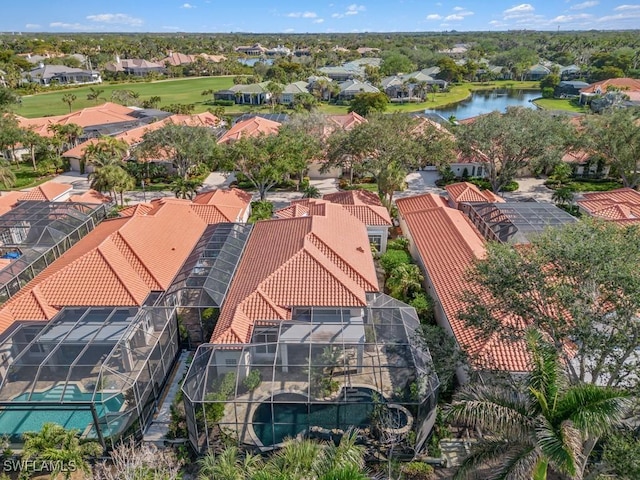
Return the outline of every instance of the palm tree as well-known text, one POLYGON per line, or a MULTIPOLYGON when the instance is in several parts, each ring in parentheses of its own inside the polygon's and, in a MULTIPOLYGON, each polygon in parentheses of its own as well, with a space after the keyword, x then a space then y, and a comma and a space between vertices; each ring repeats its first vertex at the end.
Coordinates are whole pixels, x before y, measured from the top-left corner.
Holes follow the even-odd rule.
POLYGON ((393 161, 385 166, 383 170, 380 173, 378 179, 378 192, 386 204, 387 208, 391 208, 393 196, 395 191, 402 191, 406 186, 406 180, 407 172, 403 166, 399 162, 393 161))
POLYGON ((555 190, 552 195, 552 199, 557 205, 562 206, 569 204, 569 205, 573 203, 574 195, 573 191, 570 187, 565 185, 555 190))
POLYGON ((0 183, 6 188, 10 188, 15 184, 16 178, 15 174, 11 168, 10 163, 4 159, 0 157, 0 183))
POLYGON ((72 111, 72 106, 73 102, 75 102, 77 98, 75 94, 69 93, 67 93, 63 95, 61 99, 63 103, 66 103, 69 107, 69 113, 73 112, 72 111))
POLYGON ((218 455, 214 455, 211 451, 198 462, 200 469, 198 477, 199 480, 243 480, 251 478, 264 466, 261 457, 258 455, 247 454, 241 457, 238 448, 234 446, 229 446, 218 455))
POLYGON ((97 104, 100 98, 100 94, 101 96, 103 92, 104 94, 104 89, 100 89, 92 87, 90 87, 90 93, 87 94, 87 100, 92 100, 96 102, 96 104, 97 104))
POLYGON ((303 195, 303 198, 319 198, 321 195, 319 189, 314 185, 313 185, 308 184, 303 187, 302 191, 303 195))
POLYGON ((421 289, 424 278, 418 266, 414 264, 401 264, 392 270, 386 284, 392 296, 396 298, 405 300, 409 298, 409 293, 412 291, 418 291, 421 289))
POLYGON ((456 474, 456 478, 466 478, 468 474, 481 467, 491 467, 491 478, 498 478, 546 480, 549 469, 572 478, 582 478, 593 440, 610 430, 621 420, 626 411, 626 399, 624 394, 614 389, 590 384, 570 385, 555 347, 545 342, 540 332, 531 329, 526 336, 533 367, 524 384, 524 391, 510 387, 479 384, 468 386, 456 395, 448 413, 449 417, 456 421, 479 429, 488 434, 477 445, 456 474))
POLYGON ((273 113, 275 106, 279 101, 280 97, 284 90, 284 87, 280 84, 276 82, 270 81, 264 88, 271 94, 270 98, 270 102, 273 113))
POLYGON ((23 452, 25 459, 38 459, 44 461, 51 461, 55 468, 50 477, 54 479, 62 472, 65 479, 69 479, 72 473, 73 467, 77 468, 87 473, 92 472, 86 459, 90 457, 100 455, 103 451, 102 447, 95 442, 80 443, 77 430, 66 430, 60 425, 53 423, 45 423, 40 432, 27 432, 23 434, 24 445, 23 452))
POLYGON ((37 169, 35 154, 37 148, 44 143, 44 139, 38 134, 31 130, 24 130, 22 137, 22 144, 29 149, 30 157, 32 162, 33 170, 36 171, 37 169))
POLYGON ((172 188, 172 192, 176 195, 176 198, 188 199, 192 199, 195 195, 197 191, 202 185, 201 181, 191 179, 177 178, 172 188))

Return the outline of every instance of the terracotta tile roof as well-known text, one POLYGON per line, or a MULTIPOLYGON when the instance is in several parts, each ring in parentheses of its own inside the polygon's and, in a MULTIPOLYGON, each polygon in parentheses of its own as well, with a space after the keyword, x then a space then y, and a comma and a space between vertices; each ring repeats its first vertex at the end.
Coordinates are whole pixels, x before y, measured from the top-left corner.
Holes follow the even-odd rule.
POLYGON ((592 153, 585 151, 582 150, 578 151, 568 151, 563 155, 562 160, 563 162, 580 164, 585 163, 592 157, 592 153))
POLYGON ((275 211, 274 214, 277 218, 291 218, 304 217, 309 216, 310 210, 308 206, 298 203, 294 203, 290 205, 281 209, 275 211))
POLYGON ((352 216, 336 205, 329 204, 326 216, 318 216, 260 221, 254 226, 221 312, 211 340, 214 343, 246 343, 250 341, 254 323, 264 320, 291 319, 291 306, 325 306, 329 307, 366 306, 366 292, 379 291, 366 231, 362 224, 356 223, 352 216))
POLYGON ((465 306, 460 296, 470 288, 468 274, 472 261, 485 255, 484 241, 464 214, 458 210, 441 205, 421 210, 417 209, 419 202, 430 203, 437 203, 437 197, 426 200, 426 194, 424 199, 413 201, 408 198, 398 200, 398 209, 408 228, 410 236, 415 245, 435 291, 437 298, 443 309, 457 341, 473 360, 478 368, 521 372, 529 369, 529 357, 524 343, 507 343, 499 339, 497 335, 486 340, 479 337, 476 330, 467 326, 458 316, 465 306))
POLYGON ((399 210, 400 210, 405 214, 434 208, 447 206, 447 200, 443 197, 436 194, 430 193, 419 195, 396 199, 395 203, 399 210))
POLYGON ((333 123, 342 129, 348 131, 360 124, 367 123, 366 119, 355 112, 351 112, 343 115, 328 115, 326 119, 333 123))
POLYGON ((194 198, 193 203, 201 205, 211 205, 216 206, 224 217, 230 222, 236 222, 243 218, 246 211, 250 206, 252 195, 240 189, 234 188, 229 189, 218 189, 200 193, 194 198))
POLYGON ((20 199, 22 201, 28 200, 45 201, 54 201, 66 193, 72 190, 72 186, 68 184, 54 182, 52 181, 48 181, 40 185, 23 194, 20 199))
POLYGON ((454 202, 459 203, 463 202, 470 203, 484 203, 488 202, 493 203, 504 203, 504 199, 488 190, 481 190, 474 184, 467 182, 461 182, 444 186, 449 196, 454 202))
POLYGON ((22 195, 24 195, 24 192, 14 191, 10 191, 6 192, 0 192, 0 215, 6 213, 16 206, 21 199, 22 195))
POLYGON ((582 195, 583 198, 577 202, 579 206, 593 216, 602 218, 607 220, 628 222, 640 222, 640 192, 629 188, 623 188, 606 192, 600 192, 586 193, 582 195))
POLYGON ((92 204, 96 204, 111 203, 112 199, 109 197, 95 190, 91 189, 81 194, 71 195, 68 201, 73 202, 85 203, 92 204))
POLYGON ((186 200, 163 198, 136 208, 137 213, 124 217, 104 221, 48 267, 0 308, 0 333, 16 320, 41 320, 50 319, 64 306, 93 306, 141 305, 151 292, 166 290, 207 227, 207 223, 195 209, 215 210, 215 205, 196 205, 186 200))
POLYGON ((69 114, 56 117, 56 123, 61 124, 68 124, 72 123, 84 127, 113 123, 125 122, 135 120, 131 115, 134 111, 133 109, 117 104, 111 102, 107 102, 98 106, 85 108, 69 114))
MULTIPOLYGON (((170 123, 189 126, 198 126, 212 128, 220 125, 220 120, 214 115, 208 112, 191 115, 172 115, 161 120, 150 124, 130 129, 115 136, 115 138, 126 142, 130 147, 140 143, 146 133, 160 129, 170 123)), ((64 152, 62 156, 68 158, 80 158, 83 156, 87 146, 97 143, 100 139, 92 138, 75 147, 64 152)))
POLYGON ((416 134, 420 134, 426 132, 424 131, 432 128, 443 134, 447 137, 451 139, 455 138, 452 132, 439 123, 426 117, 416 117, 416 122, 417 124, 410 133, 416 134))
POLYGON ((154 205, 147 203, 142 203, 134 205, 125 208, 119 211, 119 217, 129 217, 137 215, 147 215, 150 211, 154 209, 154 205))
POLYGON ((228 143, 228 142, 237 140, 243 137, 255 137, 261 135, 273 135, 278 133, 281 123, 256 116, 237 123, 218 140, 218 144, 228 143))
POLYGON ((15 115, 18 122, 20 128, 31 130, 33 131, 42 137, 53 137, 54 133, 49 129, 49 126, 56 124, 58 119, 62 118, 62 116, 56 116, 37 118, 27 118, 15 115))
POLYGON ((338 193, 327 195, 321 200, 317 199, 305 199, 292 201, 291 206, 276 212, 276 216, 280 218, 287 218, 311 215, 325 215, 325 210, 324 206, 328 204, 339 205, 346 211, 366 225, 369 226, 391 226, 392 224, 388 210, 380 204, 379 205, 367 204, 363 201, 371 201, 370 196, 342 196, 343 191, 338 193), (335 198, 340 201, 349 201, 353 200, 359 202, 355 204, 344 204, 337 202, 327 201, 326 197, 335 198), (333 195, 338 195, 335 197, 330 197, 333 195))
POLYGON ((347 190, 349 191, 338 192, 324 195, 322 199, 334 203, 345 205, 367 205, 382 206, 379 196, 375 193, 367 190, 347 190))
POLYGON ((640 91, 640 80, 631 78, 612 78, 597 82, 596 82, 580 90, 580 93, 594 93, 598 91, 602 93, 606 93, 608 87, 613 87, 627 92, 635 92, 640 91))

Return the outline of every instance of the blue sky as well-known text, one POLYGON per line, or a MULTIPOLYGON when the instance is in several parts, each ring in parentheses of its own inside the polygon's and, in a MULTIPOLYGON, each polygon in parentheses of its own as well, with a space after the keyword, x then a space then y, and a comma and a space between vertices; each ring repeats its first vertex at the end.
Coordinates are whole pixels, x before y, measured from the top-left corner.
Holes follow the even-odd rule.
POLYGON ((168 0, 112 0, 108 1, 74 0, 54 1, 50 0, 12 1, 2 0, 0 31, 47 32, 252 32, 298 33, 425 31, 467 31, 520 29, 545 30, 640 29, 640 4, 622 0, 543 0, 526 3, 498 0, 443 0, 436 2, 425 0, 359 0, 355 3, 351 2, 309 0, 305 1, 281 0, 276 1, 254 0, 192 0, 188 2, 168 0))

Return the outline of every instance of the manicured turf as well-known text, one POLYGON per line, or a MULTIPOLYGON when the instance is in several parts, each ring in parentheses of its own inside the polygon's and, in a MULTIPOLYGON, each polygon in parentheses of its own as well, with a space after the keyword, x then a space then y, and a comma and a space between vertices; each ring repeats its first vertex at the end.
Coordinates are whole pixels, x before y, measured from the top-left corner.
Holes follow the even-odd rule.
POLYGON ((0 190, 19 190, 36 186, 52 178, 52 175, 48 176, 41 176, 38 172, 34 171, 30 161, 18 163, 19 164, 12 163, 10 167, 16 177, 15 183, 9 189, 5 184, 0 182, 0 190))
POLYGON ((582 106, 578 106, 573 103, 570 99, 554 99, 540 98, 533 101, 539 107, 545 110, 559 110, 580 113, 585 113, 588 111, 582 106))
MULTIPOLYGON (((30 118, 35 117, 66 114, 70 111, 68 105, 61 100, 66 93, 73 93, 77 98, 71 107, 74 111, 110 100, 112 92, 116 90, 131 90, 140 94, 140 102, 155 95, 161 97, 160 108, 172 104, 194 104, 196 113, 205 111, 212 106, 210 95, 204 97, 201 93, 205 90, 218 90, 228 88, 233 85, 232 76, 210 77, 185 78, 152 82, 109 84, 94 85, 93 88, 104 90, 98 102, 87 100, 87 95, 90 91, 90 86, 85 86, 36 94, 22 97, 22 103, 16 110, 17 114, 30 118)), ((390 104, 386 112, 415 112, 456 103, 468 97, 471 91, 487 89, 502 88, 524 89, 537 88, 538 82, 497 81, 488 83, 468 83, 452 86, 449 92, 430 94, 424 103, 390 104)), ((252 106, 235 105, 224 109, 226 114, 238 114, 257 111, 265 113, 272 112, 268 105, 258 107, 252 106)), ((318 108, 319 112, 327 114, 339 114, 348 112, 348 106, 327 105, 323 103, 318 108)))
POLYGON ((85 86, 69 89, 60 90, 22 97, 22 104, 14 111, 19 115, 27 117, 35 117, 65 114, 69 112, 68 104, 62 102, 62 97, 67 93, 72 93, 78 98, 72 105, 72 109, 76 110, 102 103, 110 100, 112 92, 116 90, 130 90, 139 93, 141 101, 157 95, 161 98, 160 107, 172 104, 196 104, 196 112, 205 111, 210 105, 204 103, 212 99, 212 95, 202 96, 202 90, 218 90, 228 88, 233 85, 232 77, 204 77, 137 83, 128 83, 92 85, 97 89, 104 90, 98 102, 87 100, 87 95, 90 91, 90 86, 85 86))

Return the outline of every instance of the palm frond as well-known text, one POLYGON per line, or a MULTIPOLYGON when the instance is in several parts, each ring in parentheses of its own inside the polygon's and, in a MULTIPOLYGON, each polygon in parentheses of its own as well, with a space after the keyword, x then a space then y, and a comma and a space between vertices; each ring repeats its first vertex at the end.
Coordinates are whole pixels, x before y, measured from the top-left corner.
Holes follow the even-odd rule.
POLYGON ((629 399, 627 394, 619 390, 588 384, 571 387, 560 400, 557 410, 559 417, 571 420, 579 430, 588 435, 599 436, 608 431, 623 419, 629 407, 629 399))
POLYGON ((541 418, 541 422, 536 429, 537 437, 537 443, 543 454, 554 467, 561 473, 576 478, 580 470, 578 465, 581 448, 581 433, 569 422, 563 422, 559 427, 555 428, 547 419, 541 418))
MULTIPOLYGON (((518 456, 517 453, 509 453, 513 451, 517 452, 533 447, 529 445, 514 442, 510 442, 500 439, 489 439, 487 438, 472 447, 471 453, 462 463, 454 475, 453 480, 465 480, 469 478, 472 473, 483 467, 493 467, 502 463, 505 457, 510 458, 510 456, 518 456)), ((499 473, 494 470, 494 474, 499 473)))
POLYGON ((563 375, 557 352, 554 346, 545 341, 542 335, 538 330, 529 329, 526 336, 528 347, 532 357, 533 368, 529 374, 527 380, 527 385, 531 391, 533 390, 541 393, 546 400, 545 404, 550 408, 554 408, 552 404, 559 395, 559 391, 564 384, 563 379, 563 375))
POLYGON ((493 477, 494 480, 502 480, 531 479, 533 472, 541 458, 541 451, 534 445, 527 445, 523 444, 520 449, 513 448, 505 454, 502 464, 499 469, 493 477))

